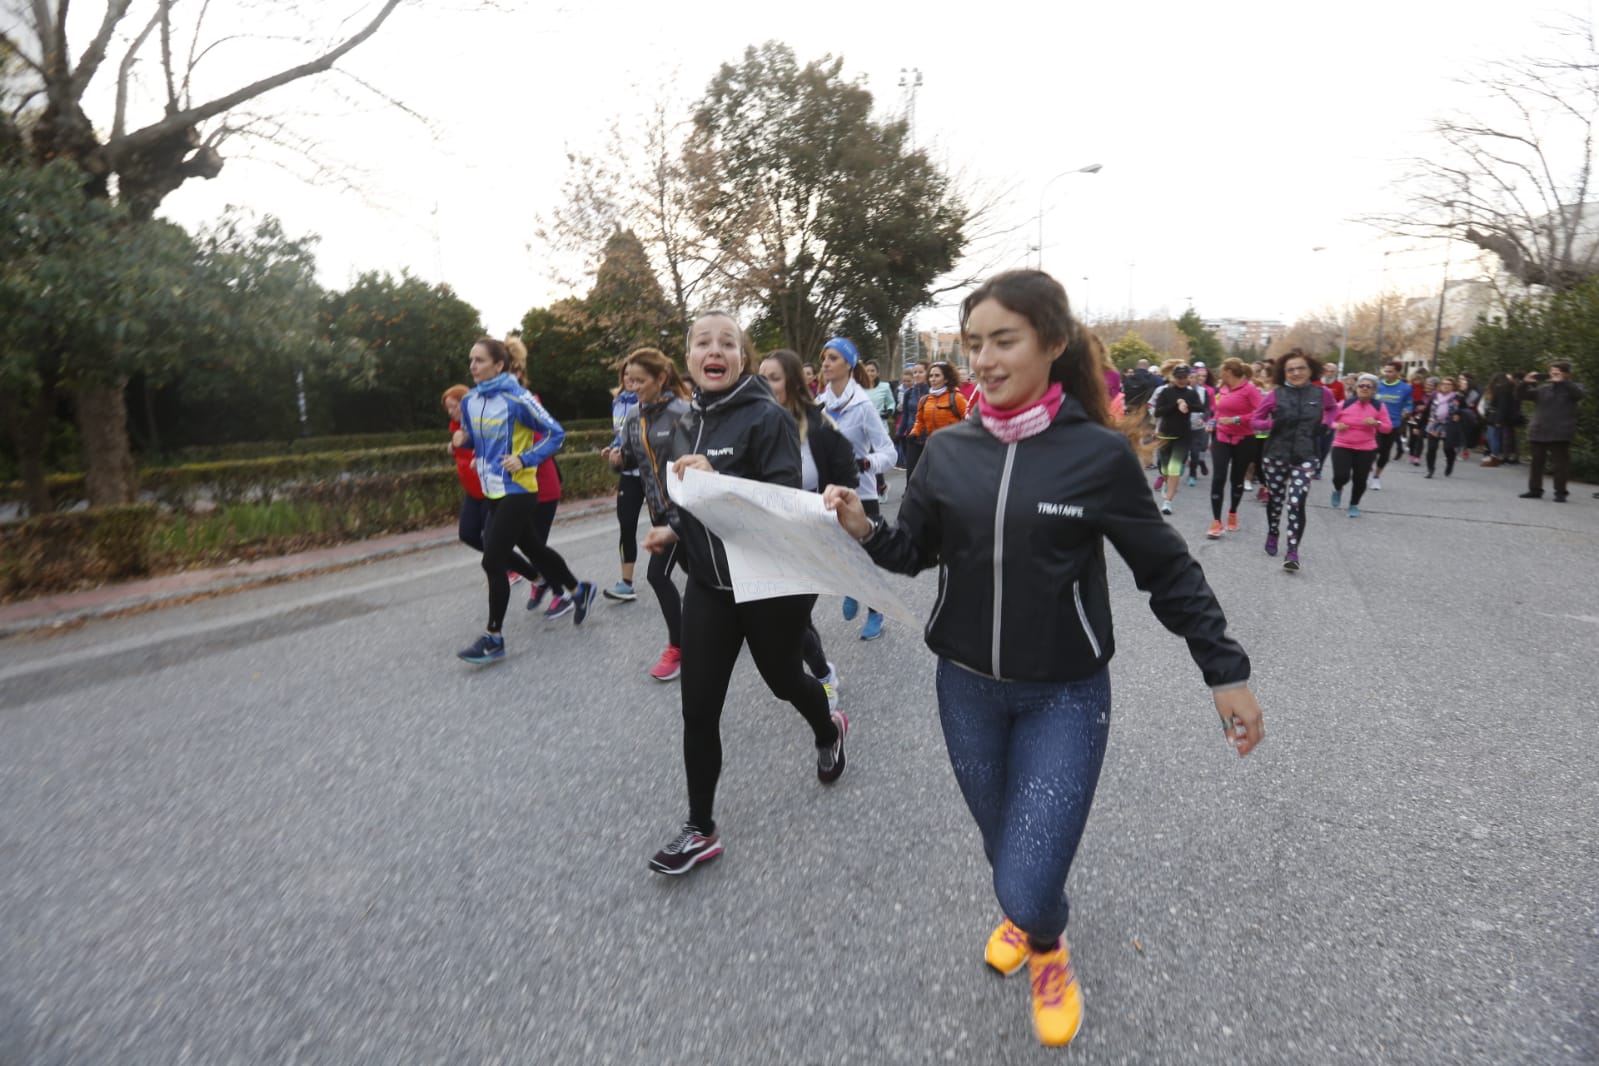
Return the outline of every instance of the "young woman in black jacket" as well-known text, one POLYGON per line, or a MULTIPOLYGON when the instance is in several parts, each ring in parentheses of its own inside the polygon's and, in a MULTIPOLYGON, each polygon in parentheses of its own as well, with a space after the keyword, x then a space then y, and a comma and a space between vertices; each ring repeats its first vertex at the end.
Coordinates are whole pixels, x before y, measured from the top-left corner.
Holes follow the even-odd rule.
POLYGON ((895 525, 868 518, 853 491, 835 485, 823 497, 878 565, 906 574, 938 566, 939 596, 925 634, 938 658, 937 685, 940 718, 954 773, 982 836, 1003 918, 988 940, 984 959, 1002 974, 1030 967, 1035 1031, 1044 1044, 1067 1044, 1081 1025, 1081 995, 1063 935, 1069 915, 1064 886, 1093 798, 1109 730, 1110 691, 1107 664, 1115 650, 1102 546, 1107 537, 1128 564, 1160 621, 1187 640, 1233 746, 1244 755, 1263 739, 1262 712, 1247 686, 1250 669, 1244 650, 1226 634, 1226 619, 1180 534, 1168 526, 1145 491, 1140 462, 1126 437, 1111 426, 1102 372, 1058 282, 1043 272, 1026 270, 998 275, 965 299, 961 310, 962 332, 981 391, 979 416, 933 436, 907 488, 895 525))
MULTIPOLYGON (((822 683, 805 671, 800 652, 815 595, 788 596, 736 603, 725 548, 691 513, 675 505, 668 514, 668 526, 651 528, 643 546, 654 554, 678 544, 688 577, 683 598, 683 636, 680 685, 689 812, 681 831, 651 859, 651 869, 662 874, 682 874, 722 853, 712 810, 722 761, 719 726, 730 678, 742 646, 748 644, 752 659, 771 692, 794 706, 814 732, 817 777, 825 784, 838 780, 845 766, 843 746, 848 720, 831 709, 822 683)), ((765 380, 750 372, 750 350, 744 332, 732 316, 713 312, 696 319, 689 329, 686 362, 696 391, 689 411, 677 423, 672 444, 673 477, 694 469, 799 488, 803 463, 795 421, 774 402, 765 380)))
MULTIPOLYGON (((664 451, 671 443, 676 424, 688 410, 689 387, 680 378, 675 364, 658 349, 645 347, 631 352, 622 368, 623 389, 638 398, 625 417, 619 432, 619 445, 602 450, 614 470, 636 470, 643 501, 649 510, 652 527, 665 525, 671 504, 664 481, 666 461, 670 458, 664 451)), ((668 644, 649 674, 661 682, 673 681, 680 675, 682 600, 671 575, 678 560, 676 545, 664 552, 651 554, 646 579, 654 592, 668 632, 668 644)))
MULTIPOLYGON (((779 349, 765 356, 760 365, 760 374, 766 380, 776 402, 794 417, 801 442, 802 477, 801 488, 817 493, 832 484, 855 485, 860 474, 853 446, 819 404, 811 400, 804 385, 801 360, 797 353, 787 349, 779 349)), ((808 621, 802 652, 807 667, 823 684, 832 711, 839 711, 837 669, 827 660, 820 636, 812 621, 808 621)))

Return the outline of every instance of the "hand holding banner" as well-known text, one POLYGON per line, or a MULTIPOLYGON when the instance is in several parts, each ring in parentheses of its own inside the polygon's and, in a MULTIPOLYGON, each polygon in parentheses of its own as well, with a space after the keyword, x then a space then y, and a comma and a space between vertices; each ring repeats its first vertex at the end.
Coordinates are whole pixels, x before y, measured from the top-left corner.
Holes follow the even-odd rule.
POLYGON ((670 473, 666 479, 670 497, 722 539, 731 570, 736 601, 742 602, 798 594, 833 594, 853 597, 885 615, 917 627, 922 621, 907 607, 859 544, 842 529, 833 513, 826 510, 819 494, 690 468, 681 479, 670 473))

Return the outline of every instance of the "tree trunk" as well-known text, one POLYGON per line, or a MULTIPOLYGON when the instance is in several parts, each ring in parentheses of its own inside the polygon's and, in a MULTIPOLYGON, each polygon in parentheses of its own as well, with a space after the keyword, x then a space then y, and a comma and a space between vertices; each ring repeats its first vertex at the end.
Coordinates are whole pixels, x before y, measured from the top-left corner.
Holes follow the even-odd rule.
POLYGON ((124 392, 125 378, 109 384, 85 383, 76 390, 77 422, 86 478, 85 484, 91 508, 134 502, 138 486, 128 433, 124 392))
POLYGON ((25 501, 30 515, 48 514, 54 509, 46 478, 44 455, 50 418, 55 398, 53 384, 47 383, 32 410, 22 411, 13 394, 0 392, 0 416, 5 422, 11 437, 25 491, 25 501))

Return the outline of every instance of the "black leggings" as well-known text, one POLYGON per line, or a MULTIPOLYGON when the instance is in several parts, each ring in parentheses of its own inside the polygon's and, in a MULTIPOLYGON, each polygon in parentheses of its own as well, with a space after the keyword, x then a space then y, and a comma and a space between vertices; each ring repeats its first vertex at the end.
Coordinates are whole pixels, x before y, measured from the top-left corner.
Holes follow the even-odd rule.
MULTIPOLYGON (((458 536, 461 541, 479 552, 483 552, 488 529, 491 523, 491 510, 488 502, 485 498, 468 496, 463 498, 458 527, 458 536)), ((538 570, 522 554, 513 550, 506 568, 531 581, 539 580, 538 570)), ((550 516, 553 522, 553 503, 550 516)))
POLYGON ((706 834, 714 830, 713 806, 723 757, 719 726, 732 673, 742 646, 747 643, 754 662, 771 693, 795 706, 812 730, 817 747, 833 745, 839 737, 822 684, 804 670, 800 653, 801 639, 815 595, 790 596, 736 603, 730 591, 714 590, 690 576, 684 593, 682 662, 680 684, 684 728, 683 747, 689 799, 689 821, 706 834))
POLYGON ((1443 436, 1426 435, 1426 464, 1429 475, 1435 472, 1437 456, 1440 444, 1442 444, 1446 460, 1445 473, 1447 477, 1452 474, 1457 454, 1455 435, 1446 431, 1443 436))
POLYGON ((532 535, 538 502, 536 496, 528 494, 512 494, 488 502, 491 514, 485 538, 482 563, 489 585, 489 616, 487 629, 491 634, 500 632, 509 601, 509 580, 506 576, 515 548, 520 547, 534 567, 557 592, 575 591, 578 582, 561 556, 543 544, 535 542, 532 535))
POLYGON ((617 515, 620 529, 619 551, 623 564, 634 564, 638 555, 637 529, 641 511, 644 504, 644 490, 641 476, 636 474, 622 474, 619 480, 616 502, 617 515))
POLYGON ((1222 506, 1225 488, 1230 484, 1230 505, 1227 512, 1236 512, 1243 497, 1244 491, 1243 485, 1248 468, 1259 459, 1258 437, 1248 436, 1237 442, 1230 444, 1222 441, 1218 436, 1211 447, 1214 460, 1211 490, 1211 502, 1214 520, 1221 520, 1223 516, 1222 506))
POLYGON ((1396 459, 1403 456, 1404 450, 1401 427, 1387 433, 1377 433, 1377 449, 1375 455, 1375 469, 1379 472, 1387 466, 1390 459, 1390 454, 1396 459))
POLYGON ((1331 451, 1334 491, 1341 491, 1344 485, 1352 480, 1353 486, 1349 502, 1352 507, 1358 505, 1366 490, 1373 463, 1379 452, 1375 450, 1356 450, 1335 446, 1331 451))
POLYGON ((1426 438, 1424 428, 1418 424, 1412 423, 1406 429, 1409 456, 1413 461, 1420 458, 1426 438))
POLYGON ((681 648, 683 607, 682 598, 671 575, 677 564, 679 547, 675 541, 666 551, 652 554, 647 569, 647 580, 655 594, 668 630, 669 644, 681 648))
POLYGON ((1206 455, 1213 442, 1210 431, 1206 429, 1195 429, 1192 434, 1188 459, 1188 476, 1197 478, 1201 472, 1199 467, 1206 466, 1206 455))

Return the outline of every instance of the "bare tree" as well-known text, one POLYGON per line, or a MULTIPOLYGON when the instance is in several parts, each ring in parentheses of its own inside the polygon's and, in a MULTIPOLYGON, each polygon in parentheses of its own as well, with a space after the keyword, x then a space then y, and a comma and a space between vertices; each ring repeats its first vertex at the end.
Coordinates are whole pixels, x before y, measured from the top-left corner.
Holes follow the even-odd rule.
POLYGON ((1133 319, 1120 316, 1096 318, 1088 327, 1106 343, 1112 344, 1131 334, 1142 340, 1163 360, 1171 358, 1186 359, 1190 353, 1188 338, 1170 317, 1144 318, 1133 319))
MULTIPOLYGON (((185 24, 173 21, 179 0, 102 0, 95 31, 83 51, 75 53, 68 40, 70 0, 7 0, 0 8, 0 55, 11 57, 14 74, 0 82, 0 156, 24 143, 34 164, 69 159, 85 173, 87 195, 119 200, 137 221, 149 221, 164 198, 192 178, 215 178, 223 168, 222 143, 270 119, 247 112, 246 105, 286 85, 325 73, 384 26, 402 0, 370 0, 345 13, 331 11, 337 30, 325 40, 304 36, 304 27, 327 23, 331 9, 288 2, 272 7, 273 39, 300 54, 276 72, 201 94, 196 87, 219 64, 208 53, 237 39, 212 29, 217 14, 209 0, 191 0, 182 10, 193 15, 185 24), (106 70, 114 54, 114 100, 109 121, 93 122, 85 107, 92 87, 106 70), (140 102, 156 102, 159 113, 133 119, 140 102)), ((90 499, 96 505, 131 501, 136 491, 123 399, 124 379, 87 376, 75 389, 90 499)))
MULTIPOLYGON (((1429 350, 1434 328, 1435 299, 1431 296, 1408 296, 1389 289, 1370 300, 1351 304, 1347 309, 1347 350, 1352 354, 1346 368, 1352 370, 1374 370, 1384 362, 1396 359, 1413 359, 1429 350)), ((1311 312, 1296 321, 1283 333, 1274 338, 1267 350, 1268 357, 1275 358, 1296 347, 1318 356, 1335 355, 1344 339, 1346 309, 1328 306, 1311 312)))
POLYGON ((609 240, 618 232, 630 231, 637 236, 664 284, 682 330, 693 311, 707 299, 729 294, 727 253, 695 224, 695 189, 701 185, 693 170, 705 161, 683 150, 692 125, 687 118, 674 117, 674 102, 657 98, 642 128, 632 131, 613 119, 605 148, 597 154, 568 153, 569 170, 558 205, 539 221, 537 235, 547 248, 578 264, 580 276, 558 278, 576 290, 597 273, 609 240))
POLYGON ((1465 83, 1479 90, 1483 99, 1473 112, 1448 115, 1433 124, 1442 150, 1416 160, 1406 180, 1411 202, 1402 212, 1365 219, 1395 234, 1465 241, 1499 258, 1505 272, 1524 285, 1564 291, 1599 271, 1599 203, 1594 203, 1596 124, 1599 119, 1599 49, 1591 21, 1574 21, 1556 32, 1560 48, 1556 54, 1491 64, 1484 74, 1465 83))

